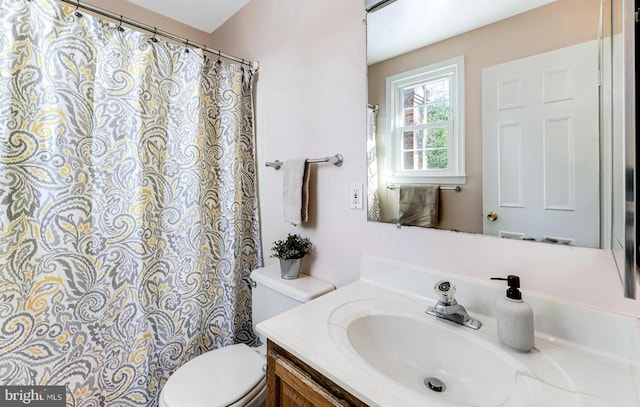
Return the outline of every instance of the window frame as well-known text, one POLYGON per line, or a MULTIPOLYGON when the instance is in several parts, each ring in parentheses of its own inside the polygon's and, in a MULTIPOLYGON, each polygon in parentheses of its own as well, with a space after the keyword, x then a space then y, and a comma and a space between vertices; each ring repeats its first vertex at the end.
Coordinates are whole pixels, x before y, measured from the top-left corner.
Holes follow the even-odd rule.
POLYGON ((464 129, 465 119, 464 108, 465 104, 464 67, 464 56, 458 56, 447 60, 405 72, 390 76, 386 78, 387 104, 387 111, 389 115, 387 134, 387 161, 389 165, 388 181, 392 183, 466 184, 465 163, 465 133, 464 129), (402 128, 412 127, 426 131, 431 128, 429 124, 410 126, 400 126, 403 122, 403 89, 438 79, 446 76, 450 76, 450 126, 448 136, 449 141, 448 150, 448 169, 402 170, 402 128))

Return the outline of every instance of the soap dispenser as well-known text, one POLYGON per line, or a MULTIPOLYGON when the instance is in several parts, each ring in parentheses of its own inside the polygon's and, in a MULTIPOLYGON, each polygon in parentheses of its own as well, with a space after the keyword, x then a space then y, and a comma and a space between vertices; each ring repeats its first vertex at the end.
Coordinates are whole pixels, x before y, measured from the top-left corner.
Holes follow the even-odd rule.
POLYGON ((506 297, 500 297, 496 304, 496 315, 498 335, 501 342, 506 345, 516 350, 523 352, 528 352, 534 347, 534 322, 533 311, 529 304, 522 300, 522 295, 520 291, 520 278, 516 275, 510 275, 506 278, 490 278, 493 280, 500 280, 507 281, 508 287, 506 293, 506 297))

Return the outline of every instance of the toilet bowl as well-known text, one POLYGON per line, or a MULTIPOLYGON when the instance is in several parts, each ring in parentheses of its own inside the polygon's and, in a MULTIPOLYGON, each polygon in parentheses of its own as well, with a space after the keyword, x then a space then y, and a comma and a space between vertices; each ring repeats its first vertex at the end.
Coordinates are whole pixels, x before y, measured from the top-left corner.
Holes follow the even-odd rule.
MULTIPOLYGON (((171 375, 161 391, 159 403, 159 407, 260 407, 266 405, 266 367, 265 348, 266 338, 261 337, 262 345, 256 348, 252 348, 244 344, 237 344, 210 351, 194 358, 179 368, 171 375)), ((262 321, 335 289, 332 284, 303 274, 296 280, 285 280, 280 277, 280 268, 277 265, 254 270, 250 275, 253 283, 252 296, 252 310, 253 326, 262 321)))
POLYGON ((258 351, 243 344, 237 344, 205 353, 191 360, 179 368, 169 379, 161 391, 159 407, 180 407, 243 406, 256 407, 264 405, 266 400, 266 379, 263 369, 265 358, 258 351))

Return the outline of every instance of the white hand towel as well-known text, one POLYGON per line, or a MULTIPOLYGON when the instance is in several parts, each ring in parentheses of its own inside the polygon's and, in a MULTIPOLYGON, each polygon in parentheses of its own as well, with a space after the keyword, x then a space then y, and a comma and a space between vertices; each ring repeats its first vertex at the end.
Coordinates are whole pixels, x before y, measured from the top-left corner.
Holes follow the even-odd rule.
POLYGON ((284 214, 284 219, 294 225, 298 225, 308 220, 308 193, 309 169, 305 158, 298 158, 296 159, 286 160, 283 165, 283 192, 284 214))

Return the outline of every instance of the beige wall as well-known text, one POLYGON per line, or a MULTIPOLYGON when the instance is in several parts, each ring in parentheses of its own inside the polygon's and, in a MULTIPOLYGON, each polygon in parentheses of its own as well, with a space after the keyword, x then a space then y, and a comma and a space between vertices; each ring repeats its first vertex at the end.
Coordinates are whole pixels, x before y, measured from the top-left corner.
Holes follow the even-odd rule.
POLYGON ((256 122, 259 176, 264 256, 268 263, 272 242, 293 231, 309 237, 315 246, 315 253, 304 261, 303 270, 343 285, 357 278, 359 258, 362 252, 362 242, 353 241, 354 233, 366 223, 365 211, 348 209, 348 183, 357 182, 364 183, 365 119, 365 79, 364 13, 361 1, 325 0, 321 1, 299 0, 253 0, 213 34, 212 44, 261 62, 256 84, 256 122), (295 227, 283 221, 282 198, 282 172, 264 166, 264 162, 299 157, 317 158, 338 153, 344 155, 344 164, 340 167, 324 164, 311 165, 310 222, 302 227, 295 227))
MULTIPOLYGON (((394 58, 369 66, 368 73, 368 103, 379 104, 379 141, 384 139, 386 116, 386 77, 449 59, 461 55, 465 56, 465 83, 466 91, 465 108, 466 158, 465 163, 467 182, 460 193, 445 191, 441 192, 441 214, 438 228, 478 233, 483 232, 482 186, 482 155, 481 70, 486 67, 590 40, 597 39, 600 10, 600 0, 561 0, 548 5, 394 58)), ((381 205, 396 209, 391 202, 385 202, 385 197, 397 201, 397 191, 387 191, 385 181, 381 179, 381 205)), ((390 215, 397 218, 397 212, 390 215)))
POLYGON ((195 43, 208 45, 207 41, 210 39, 210 34, 191 27, 159 14, 147 10, 124 0, 88 0, 84 2, 106 10, 122 15, 134 20, 173 34, 190 40, 195 43))

